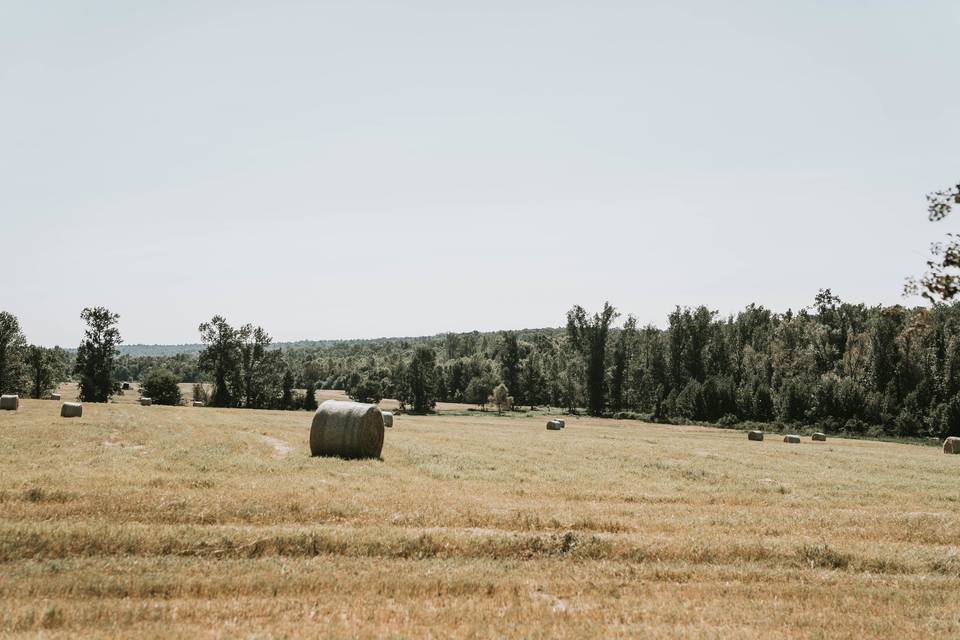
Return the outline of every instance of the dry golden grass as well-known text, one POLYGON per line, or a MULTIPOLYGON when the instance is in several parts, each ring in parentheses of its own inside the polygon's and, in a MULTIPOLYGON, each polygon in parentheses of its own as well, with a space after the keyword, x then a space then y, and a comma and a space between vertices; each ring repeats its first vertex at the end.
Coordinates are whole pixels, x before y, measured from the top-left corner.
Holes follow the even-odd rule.
POLYGON ((0 633, 7 636, 164 637, 376 637, 534 637, 849 638, 960 637, 960 557, 958 553, 960 456, 946 456, 933 447, 832 439, 826 443, 748 442, 743 432, 571 418, 562 432, 545 431, 545 419, 400 416, 386 436, 382 462, 309 458, 309 413, 86 404, 82 419, 59 419, 59 403, 25 400, 17 413, 0 411, 0 633))

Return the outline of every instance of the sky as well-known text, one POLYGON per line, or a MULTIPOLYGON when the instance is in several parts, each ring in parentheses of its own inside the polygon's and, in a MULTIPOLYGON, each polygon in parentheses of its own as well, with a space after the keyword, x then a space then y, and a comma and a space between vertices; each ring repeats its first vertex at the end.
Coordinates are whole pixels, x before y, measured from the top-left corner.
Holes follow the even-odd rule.
POLYGON ((928 223, 923 194, 960 182, 960 4, 953 2, 736 2, 394 1, 0 2, 0 309, 16 314, 29 342, 75 346, 82 337, 81 309, 101 305, 119 313, 125 343, 197 343, 199 324, 218 313, 234 324, 261 324, 277 341, 424 335, 455 331, 561 326, 572 304, 596 311, 607 299, 625 314, 662 326, 673 307, 704 304, 726 316, 753 302, 780 311, 808 306, 822 287, 851 302, 918 304, 900 294, 905 277, 922 273, 929 243, 956 229, 956 220, 928 223))

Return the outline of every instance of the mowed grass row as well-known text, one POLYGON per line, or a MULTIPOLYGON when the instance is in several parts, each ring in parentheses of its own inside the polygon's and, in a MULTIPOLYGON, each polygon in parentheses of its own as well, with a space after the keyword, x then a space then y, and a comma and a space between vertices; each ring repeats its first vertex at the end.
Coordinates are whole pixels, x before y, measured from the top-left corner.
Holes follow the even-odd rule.
POLYGON ((711 637, 846 636, 960 635, 959 616, 945 614, 960 593, 958 460, 933 447, 832 439, 826 443, 748 442, 741 432, 574 418, 562 432, 546 432, 543 419, 398 416, 396 429, 387 431, 382 461, 346 461, 308 456, 309 413, 87 404, 82 419, 61 420, 55 401, 22 401, 20 412, 0 414, 0 632, 164 636, 210 634, 328 635, 580 636, 589 634, 711 637))

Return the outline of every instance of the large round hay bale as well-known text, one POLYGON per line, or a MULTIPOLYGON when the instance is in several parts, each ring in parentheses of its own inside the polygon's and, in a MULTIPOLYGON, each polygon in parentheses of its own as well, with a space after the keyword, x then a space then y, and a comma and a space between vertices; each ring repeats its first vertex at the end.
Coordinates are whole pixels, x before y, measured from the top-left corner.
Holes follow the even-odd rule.
POLYGON ((826 435, 825 434, 821 432, 817 432, 812 435, 812 440, 815 441, 826 441, 827 439, 826 435))
POLYGON ((784 442, 786 443, 797 444, 801 442, 801 438, 797 435, 791 435, 793 434, 784 436, 784 442))
POLYGON ((757 430, 752 430, 748 432, 748 440, 753 441, 763 441, 764 437, 763 431, 757 430))
POLYGON ((943 449, 944 453, 951 454, 960 454, 960 437, 949 437, 944 440, 943 449))
POLYGON ((192 402, 192 406, 195 407, 205 407, 204 402, 195 400, 195 401, 192 402))
POLYGON ((82 403, 77 403, 67 402, 62 405, 61 412, 61 417, 69 418, 76 417, 82 417, 82 403))
POLYGON ((0 398, 0 410, 10 410, 14 411, 18 410, 19 400, 18 395, 2 395, 0 398))
POLYGON ((140 401, 141 406, 151 406, 152 404, 152 399, 148 397, 142 397, 141 396, 140 401))
POLYGON ((552 420, 546 423, 546 430, 559 430, 563 428, 558 420, 552 420))
POLYGON ((393 420, 394 416, 392 412, 382 412, 383 421, 385 427, 393 428, 393 420))
POLYGON ((384 421, 381 412, 375 405, 333 400, 327 400, 320 405, 313 418, 310 434, 310 442, 311 454, 315 456, 335 456, 352 459, 359 458, 375 458, 380 456, 382 450, 384 435, 384 421))
POLYGON ((61 394, 57 393, 52 393, 50 397, 51 401, 52 400, 58 401, 61 400, 61 394))

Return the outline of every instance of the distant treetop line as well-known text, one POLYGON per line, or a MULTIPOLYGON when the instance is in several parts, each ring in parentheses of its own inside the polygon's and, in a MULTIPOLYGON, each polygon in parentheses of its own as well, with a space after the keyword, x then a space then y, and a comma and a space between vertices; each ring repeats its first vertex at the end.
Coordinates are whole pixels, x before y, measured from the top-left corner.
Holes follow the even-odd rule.
MULTIPOLYGON (((366 344, 396 341, 414 343, 432 340, 447 335, 452 332, 445 332, 429 336, 413 336, 339 339, 302 340, 286 342, 271 342, 270 349, 328 348, 340 345, 366 344)), ((167 356, 172 356, 180 354, 198 354, 205 348, 201 342, 189 344, 141 344, 119 345, 118 350, 120 355, 126 355, 135 357, 146 356, 150 357, 167 356)), ((516 330, 521 333, 534 332, 540 332, 544 333, 555 332, 560 333, 565 330, 561 327, 554 328, 524 329, 516 330)), ((473 331, 468 333, 482 335, 497 335, 501 330, 484 332, 473 331)), ((67 348, 66 353, 75 353, 76 349, 67 348)))

